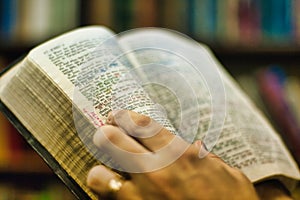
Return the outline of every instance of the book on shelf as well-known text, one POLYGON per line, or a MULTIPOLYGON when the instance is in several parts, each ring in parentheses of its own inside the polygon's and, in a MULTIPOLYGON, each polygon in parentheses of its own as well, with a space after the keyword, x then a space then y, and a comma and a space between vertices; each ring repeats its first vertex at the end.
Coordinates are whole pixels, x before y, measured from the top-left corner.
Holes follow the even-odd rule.
POLYGON ((262 36, 261 30, 260 13, 260 9, 259 2, 257 1, 249 0, 251 1, 245 0, 239 0, 238 5, 237 4, 238 8, 237 14, 235 17, 238 22, 237 31, 238 33, 239 31, 238 41, 246 45, 254 45, 254 46, 261 43, 261 34, 262 36))
MULTIPOLYGON (((257 74, 258 90, 261 96, 270 115, 278 129, 281 136, 287 145, 290 151, 293 155, 296 161, 300 164, 300 124, 297 118, 296 112, 298 108, 293 107, 293 103, 289 101, 288 96, 287 89, 285 88, 285 84, 288 79, 284 71, 278 66, 273 66, 268 68, 260 70, 257 74)), ((293 93, 297 93, 299 91, 295 87, 293 93)))
POLYGON ((85 3, 88 4, 84 7, 86 7, 83 12, 84 17, 86 18, 84 21, 85 23, 90 24, 100 24, 104 25, 108 27, 111 27, 114 22, 113 21, 113 16, 114 12, 111 11, 115 8, 113 8, 113 1, 109 0, 91 0, 85 3))
POLYGON ((8 163, 10 154, 9 149, 9 135, 7 134, 10 130, 10 125, 7 119, 1 114, 0 115, 0 147, 1 145, 0 154, 0 168, 6 167, 7 163, 8 163))
POLYGON ((300 84, 299 77, 292 71, 287 71, 282 67, 278 65, 271 65, 271 66, 260 68, 252 73, 238 75, 236 78, 238 82, 260 110, 265 114, 271 123, 277 130, 298 164, 299 166, 300 160, 299 148, 300 140, 300 109, 298 101, 299 100, 300 84))
POLYGON ((17 8, 16 3, 17 5, 17 0, 4 0, 0 2, 0 37, 1 42, 5 40, 3 40, 4 37, 6 41, 11 42, 12 38, 11 38, 15 33, 17 17, 17 8))
POLYGON ((286 92, 285 92, 287 100, 296 119, 299 125, 300 123, 300 106, 298 102, 300 98, 300 81, 299 77, 295 76, 289 76, 286 80, 283 87, 286 92))
MULTIPOLYGON (((217 69, 222 85, 217 92, 224 91, 226 99, 221 106, 226 107, 224 120, 212 125, 216 132, 220 131, 219 137, 211 151, 226 161, 229 165, 241 169, 254 184, 268 179, 278 179, 290 189, 294 188, 300 177, 298 167, 283 142, 261 113, 228 74, 206 46, 164 29, 154 29, 141 30, 116 36, 111 30, 101 26, 88 26, 66 33, 38 46, 29 52, 27 56, 9 67, 1 73, 0 86, 1 111, 6 115, 28 142, 44 159, 53 170, 78 198, 82 199, 86 198, 97 199, 96 195, 86 186, 86 177, 89 170, 95 165, 100 164, 103 160, 98 157, 101 153, 93 144, 92 140, 94 132, 105 123, 108 112, 115 109, 122 109, 133 110, 151 117, 175 133, 186 133, 180 128, 188 128, 190 123, 197 125, 195 139, 205 139, 214 118, 211 106, 211 94, 203 77, 199 75, 198 69, 205 67, 217 69), (180 51, 185 55, 192 56, 193 68, 186 60, 179 56, 174 51, 180 51), (186 126, 181 126, 180 113, 182 115, 186 126), (163 87, 156 81, 161 81, 170 87, 163 87), (149 66, 152 68, 141 68, 140 66, 149 66), (176 76, 176 72, 180 74, 181 79, 176 76), (168 70, 164 70, 163 66, 168 66, 168 70), (179 102, 180 98, 184 98, 184 102, 179 102), (161 51, 165 48, 172 51, 161 51), (223 127, 216 126, 224 123, 223 127), (177 94, 178 90, 184 93, 177 94), (168 90, 175 87, 174 91, 168 90), (189 94, 195 94, 194 98, 189 94), (186 91, 185 85, 189 86, 186 91), (158 46, 162 48, 152 48, 158 46)), ((212 80, 213 86, 217 85, 216 81, 212 80)), ((103 158, 110 162, 110 158, 103 158)))
POLYGON ((158 6, 160 2, 157 0, 135 0, 133 4, 131 12, 133 12, 133 20, 130 26, 135 28, 138 27, 153 27, 158 26, 159 14, 158 16, 159 11, 158 10, 158 6))
MULTIPOLYGON (((0 2, 0 39, 2 46, 11 47, 23 47, 35 45, 38 42, 44 41, 48 38, 54 36, 78 26, 80 22, 79 18, 80 14, 80 0, 72 0, 68 1, 64 0, 48 0, 42 1, 30 0, 26 1, 18 0, 4 0, 0 2)), ((2 51, 5 49, 2 47, 2 51)))
POLYGON ((264 1, 260 2, 260 6, 261 12, 260 11, 261 19, 261 24, 263 36, 264 41, 269 41, 276 44, 277 43, 289 44, 294 36, 295 17, 296 13, 293 13, 293 6, 297 6, 296 1, 288 0, 281 0, 276 2, 272 1, 268 2, 264 1))
POLYGON ((159 18, 160 26, 180 31, 186 34, 189 28, 188 26, 189 24, 189 12, 192 10, 189 10, 189 1, 182 1, 174 0, 176 1, 168 0, 162 0, 164 1, 160 1, 159 7, 161 14, 160 12, 159 18))

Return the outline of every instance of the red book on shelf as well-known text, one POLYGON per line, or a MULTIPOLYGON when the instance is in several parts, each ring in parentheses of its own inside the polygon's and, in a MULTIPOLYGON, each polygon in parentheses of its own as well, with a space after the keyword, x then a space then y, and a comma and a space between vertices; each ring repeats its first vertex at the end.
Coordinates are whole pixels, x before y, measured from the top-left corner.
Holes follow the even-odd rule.
POLYGON ((241 38, 240 42, 245 45, 256 45, 260 42, 261 38, 260 17, 259 7, 257 1, 251 0, 240 0, 239 3, 238 13, 239 23, 239 28, 240 38, 241 38))
POLYGON ((27 145, 25 142, 25 140, 23 138, 14 127, 14 126, 9 123, 8 126, 8 139, 9 155, 9 165, 12 166, 23 164, 24 163, 21 163, 23 157, 26 152, 25 148, 27 145))
POLYGON ((9 141, 9 121, 0 113, 0 149, 0 168, 6 167, 8 165, 10 153, 9 148, 9 144, 8 139, 9 141))
POLYGON ((258 76, 258 80, 259 90, 262 97, 265 102, 267 108, 274 121, 278 127, 281 135, 287 146, 293 155, 299 166, 300 166, 300 127, 296 119, 286 98, 284 90, 280 80, 281 78, 277 73, 269 69, 259 71, 258 76))
POLYGON ((294 21, 295 38, 297 43, 300 44, 300 14, 299 10, 300 6, 300 1, 298 0, 294 1, 293 2, 293 14, 294 19, 293 23, 294 21))

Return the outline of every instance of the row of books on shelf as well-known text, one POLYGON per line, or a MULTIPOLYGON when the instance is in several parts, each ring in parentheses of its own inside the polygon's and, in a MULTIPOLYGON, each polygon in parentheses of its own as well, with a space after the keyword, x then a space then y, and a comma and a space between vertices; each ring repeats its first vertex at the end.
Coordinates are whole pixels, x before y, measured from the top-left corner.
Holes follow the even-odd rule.
POLYGON ((299 102, 300 98, 300 79, 299 74, 286 72, 282 67, 276 65, 258 70, 255 74, 241 75, 237 77, 238 82, 241 84, 242 88, 246 91, 256 104, 268 117, 278 131, 297 162, 300 163, 300 106, 299 102))
POLYGON ((214 45, 246 45, 250 46, 263 45, 293 45, 295 41, 300 42, 300 0, 283 0, 269 1, 247 0, 232 0, 228 1, 220 0, 121 0, 105 0, 99 1, 95 0, 90 2, 89 6, 90 8, 87 17, 87 22, 91 23, 104 24, 118 31, 124 31, 132 28, 154 26, 160 26, 176 30, 187 34, 195 38, 214 45))
POLYGON ((26 0, 27 1, 19 0, 2 0, 0 3, 0 41, 2 45, 2 48, 10 45, 27 46, 35 45, 35 44, 48 38, 73 28, 79 25, 79 0, 26 0))
POLYGON ((145 27, 158 26, 173 29, 187 34, 195 38, 212 44, 241 45, 255 46, 263 44, 268 45, 290 45, 300 41, 300 0, 284 0, 268 1, 246 0, 232 0, 228 1, 220 0, 121 0, 92 0, 88 1, 78 0, 28 0, 24 1, 20 0, 2 0, 0 4, 0 39, 5 44, 18 44, 23 43, 33 45, 43 40, 80 25, 93 24, 102 24, 109 27, 118 32, 139 27, 145 27))
POLYGON ((230 44, 248 45, 252 46, 259 45, 267 45, 271 46, 282 45, 292 45, 295 41, 299 42, 300 36, 299 12, 300 0, 284 0, 268 1, 246 0, 232 0, 228 1, 218 0, 205 0, 203 1, 191 0, 193 9, 190 10, 191 14, 191 31, 193 35, 211 42, 216 41, 220 43, 230 44))

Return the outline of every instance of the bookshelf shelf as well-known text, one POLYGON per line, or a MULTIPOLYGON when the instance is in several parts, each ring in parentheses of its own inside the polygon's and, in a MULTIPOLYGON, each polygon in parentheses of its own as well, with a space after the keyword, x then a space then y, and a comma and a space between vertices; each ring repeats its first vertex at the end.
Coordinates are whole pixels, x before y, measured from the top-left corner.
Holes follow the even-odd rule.
POLYGON ((236 55, 238 56, 242 54, 245 55, 262 55, 279 56, 300 55, 300 46, 265 46, 255 47, 235 46, 222 46, 212 45, 212 47, 217 53, 227 55, 236 55))
MULTIPOLYGON (((293 66, 295 67, 300 61, 300 49, 292 48, 279 50, 275 49, 240 49, 216 48, 212 48, 213 51, 221 61, 228 62, 227 66, 233 69, 238 67, 245 66, 252 67, 252 69, 259 67, 263 67, 264 65, 277 64, 281 64, 286 67, 293 66)), ((250 68, 246 68, 249 70, 250 68)))

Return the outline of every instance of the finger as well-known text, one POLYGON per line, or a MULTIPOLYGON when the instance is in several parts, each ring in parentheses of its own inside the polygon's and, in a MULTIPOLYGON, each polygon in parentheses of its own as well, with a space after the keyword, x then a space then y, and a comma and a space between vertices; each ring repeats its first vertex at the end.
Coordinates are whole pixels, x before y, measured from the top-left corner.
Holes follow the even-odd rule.
POLYGON ((137 113, 132 111, 120 110, 121 111, 112 112, 109 114, 107 122, 112 125, 117 126, 125 130, 127 134, 132 136, 141 143, 148 149, 152 151, 156 151, 167 145, 174 139, 175 135, 166 129, 161 125, 154 120, 149 117, 137 113))
POLYGON ((87 177, 87 186, 89 187, 95 192, 102 198, 114 197, 116 199, 131 199, 140 200, 139 194, 137 192, 135 187, 132 183, 132 182, 128 180, 124 180, 117 174, 111 170, 102 165, 98 165, 90 170, 87 177), (115 186, 119 188, 118 189, 112 190, 111 186, 109 186, 113 183, 117 185, 115 186), (113 180, 114 182, 111 181, 113 180))
POLYGON ((107 163, 109 162, 102 161, 107 165, 112 168, 132 173, 149 172, 160 168, 168 165, 175 161, 189 146, 183 139, 178 136, 173 139, 171 144, 164 147, 155 153, 149 151, 132 138, 125 134, 120 128, 110 125, 106 125, 101 128, 94 136, 94 142, 100 149, 102 154, 107 154, 111 158, 113 162, 107 163))
POLYGON ((146 149, 134 139, 124 133, 120 128, 111 125, 107 125, 100 128, 95 134, 93 139, 96 146, 99 148, 102 155, 109 155, 113 162, 107 162, 103 161, 107 165, 112 168, 128 172, 135 172, 145 168, 145 161, 151 159, 153 154, 146 149))
POLYGON ((102 126, 95 134, 93 140, 94 144, 98 147, 102 149, 106 149, 109 150, 113 148, 111 147, 122 149, 122 150, 134 153, 144 153, 148 152, 148 150, 144 148, 144 147, 131 137, 129 136, 119 128, 111 125, 105 125, 107 126, 102 126))

